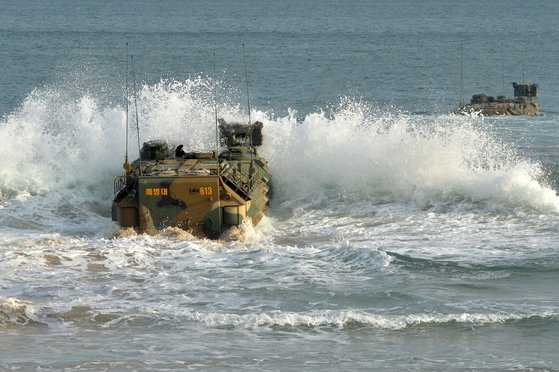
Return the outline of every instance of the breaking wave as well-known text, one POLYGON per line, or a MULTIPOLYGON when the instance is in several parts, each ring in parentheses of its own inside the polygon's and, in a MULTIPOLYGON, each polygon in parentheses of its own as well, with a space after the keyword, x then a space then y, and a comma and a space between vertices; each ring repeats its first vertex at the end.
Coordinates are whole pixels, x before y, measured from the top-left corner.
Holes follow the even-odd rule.
POLYGON ((313 199, 319 201, 336 196, 345 200, 384 202, 412 202, 420 204, 477 202, 496 203, 512 207, 526 207, 542 212, 559 212, 559 201, 554 190, 541 183, 542 171, 540 165, 518 156, 513 146, 498 139, 474 119, 449 115, 425 117, 379 111, 362 102, 342 98, 340 105, 330 113, 318 112, 307 116, 302 123, 295 122, 294 116, 276 120, 271 128, 267 128, 268 143, 264 150, 272 165, 275 189, 282 199, 313 199))
POLYGON ((224 326, 244 327, 248 328, 270 326, 305 327, 330 327, 345 328, 357 326, 364 326, 381 329, 398 330, 419 326, 454 324, 461 325, 481 326, 495 324, 503 324, 516 321, 542 320, 557 321, 559 314, 550 312, 543 312, 539 314, 469 313, 445 314, 419 314, 397 315, 384 315, 372 314, 360 311, 324 311, 308 314, 277 312, 254 314, 235 314, 205 313, 193 311, 183 315, 187 320, 201 322, 213 327, 224 326))
POLYGON ((437 313, 427 313, 396 315, 388 314, 377 314, 356 310, 323 310, 306 313, 276 311, 246 314, 206 312, 176 308, 173 315, 165 314, 165 309, 146 309, 131 313, 120 310, 103 310, 84 305, 75 305, 57 312, 47 308, 41 309, 42 314, 37 314, 32 304, 12 298, 0 298, 0 327, 21 326, 32 324, 42 324, 54 327, 71 324, 75 326, 109 328, 136 325, 153 325, 162 323, 187 322, 205 323, 208 327, 227 327, 246 328, 265 327, 322 328, 326 327, 341 328, 369 327, 374 329, 401 330, 416 327, 453 325, 458 326, 474 326, 503 325, 515 322, 559 322, 559 314, 551 311, 545 311, 538 313, 453 313, 449 314, 437 313))
MULTIPOLYGON (((346 203, 412 203, 420 206, 482 204, 481 208, 502 208, 549 213, 559 213, 559 199, 554 190, 542 183, 542 170, 539 164, 518 156, 513 145, 499 139, 484 127, 483 118, 460 117, 451 115, 421 116, 381 109, 355 98, 342 98, 337 106, 328 106, 299 120, 295 109, 284 117, 276 117, 262 108, 253 110, 251 119, 264 122, 265 143, 259 151, 269 160, 274 190, 273 206, 306 203, 318 207, 326 201, 342 201, 346 203)), ((89 91, 78 96, 63 87, 45 87, 31 92, 18 109, 7 115, 0 125, 0 135, 6 144, 0 148, 0 209, 19 199, 26 204, 37 195, 44 195, 49 202, 37 202, 37 208, 47 208, 52 202, 75 205, 81 198, 86 209, 93 205, 96 213, 109 205, 112 194, 112 179, 121 173, 125 149, 125 114, 122 105, 106 103, 104 99, 89 91)), ((180 143, 195 150, 213 148, 215 143, 213 83, 209 78, 200 77, 185 81, 163 81, 154 85, 143 85, 138 92, 140 142, 155 138, 167 140, 173 145, 180 143)), ((235 90, 220 86, 220 97, 217 107, 220 116, 232 121, 245 121, 247 116, 240 99, 232 98, 235 90)), ((130 116, 129 157, 134 158, 138 155, 137 130, 131 105, 130 116)))

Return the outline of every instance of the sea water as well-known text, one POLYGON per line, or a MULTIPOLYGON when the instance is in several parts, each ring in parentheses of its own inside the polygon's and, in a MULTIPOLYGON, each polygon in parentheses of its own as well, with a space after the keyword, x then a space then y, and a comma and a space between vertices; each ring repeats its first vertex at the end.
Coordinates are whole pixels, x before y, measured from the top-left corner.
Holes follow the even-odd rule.
POLYGON ((0 115, 0 368, 15 370, 515 370, 549 370, 558 368, 559 314, 559 238, 558 168, 559 158, 558 3, 549 0, 531 4, 519 1, 318 1, 246 1, 81 2, 57 0, 3 3, 0 15, 1 74, 0 115), (231 121, 248 121, 248 87, 252 119, 264 122, 264 144, 258 151, 269 160, 273 189, 270 212, 257 227, 247 226, 218 240, 197 239, 182 230, 168 229, 155 236, 119 232, 110 215, 114 177, 121 174, 126 147, 125 82, 126 42, 133 60, 129 82, 129 157, 138 155, 138 143, 158 138, 199 151, 215 147, 214 112, 231 121), (540 83, 541 117, 453 116, 453 110, 473 93, 512 96, 511 81, 540 83))

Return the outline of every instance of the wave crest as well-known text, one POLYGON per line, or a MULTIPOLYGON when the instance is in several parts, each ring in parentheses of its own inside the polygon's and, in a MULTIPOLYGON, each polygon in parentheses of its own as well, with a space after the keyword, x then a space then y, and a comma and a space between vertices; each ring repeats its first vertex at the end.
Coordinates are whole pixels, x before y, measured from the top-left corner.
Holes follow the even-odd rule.
POLYGON ((293 116, 276 120, 271 128, 265 127, 268 140, 264 147, 265 155, 270 159, 275 195, 283 200, 316 200, 319 204, 329 199, 340 199, 379 202, 411 202, 424 204, 472 202, 497 203, 513 208, 526 207, 545 212, 559 213, 559 200, 554 191, 540 183, 542 172, 540 165, 519 156, 512 145, 496 138, 488 129, 480 126, 478 119, 450 115, 434 116, 420 116, 380 111, 365 103, 344 98, 338 107, 330 113, 320 112, 309 115, 299 124, 293 116))
POLYGON ((295 313, 277 312, 254 314, 204 313, 193 311, 184 315, 188 320, 205 323, 211 327, 226 326, 243 327, 247 328, 269 326, 306 327, 316 328, 321 327, 327 327, 346 328, 358 325, 379 329, 398 330, 419 326, 453 324, 479 326, 495 324, 503 324, 509 322, 536 319, 545 319, 557 321, 559 314, 554 313, 530 314, 472 313, 442 314, 379 315, 356 311, 327 311, 305 314, 295 313))
MULTIPOLYGON (((264 144, 259 150, 269 161, 274 190, 275 203, 308 200, 320 202, 343 198, 347 201, 368 202, 411 202, 423 205, 466 202, 504 205, 508 208, 526 208, 546 213, 559 213, 559 199, 554 191, 541 183, 542 171, 540 165, 518 156, 513 145, 498 138, 486 128, 483 119, 449 115, 423 116, 379 109, 373 105, 354 98, 343 97, 338 105, 310 113, 299 121, 296 110, 290 110, 286 117, 274 117, 273 113, 256 109, 252 113, 252 119, 264 122, 264 144)), ((7 196, 24 192, 56 192, 79 185, 107 195, 113 177, 121 173, 125 147, 125 112, 120 105, 102 103, 103 99, 89 92, 77 97, 64 87, 38 89, 29 95, 19 110, 9 115, 0 127, 0 134, 7 144, 0 149, 0 193, 7 196)), ((140 142, 152 139, 168 140, 172 146, 181 143, 194 150, 213 149, 215 145, 215 105, 213 93, 214 83, 209 77, 198 77, 183 82, 167 81, 141 87, 138 96, 140 142)), ((218 98, 217 113, 229 121, 243 121, 247 119, 239 99, 231 99, 231 92, 218 98)), ((129 156, 134 159, 138 154, 136 121, 130 109, 129 156)))

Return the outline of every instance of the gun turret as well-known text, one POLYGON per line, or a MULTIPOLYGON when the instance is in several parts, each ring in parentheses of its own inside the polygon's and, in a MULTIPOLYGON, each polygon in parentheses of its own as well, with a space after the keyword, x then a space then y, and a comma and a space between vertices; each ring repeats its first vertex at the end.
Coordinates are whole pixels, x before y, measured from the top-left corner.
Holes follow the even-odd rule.
POLYGON ((241 147, 260 146, 262 145, 262 131, 263 125, 261 122, 257 121, 251 124, 231 123, 226 123, 224 119, 219 119, 220 139, 221 145, 227 146, 228 148, 233 147, 241 147))
POLYGON ((517 97, 528 97, 530 98, 535 97, 539 95, 539 85, 537 84, 518 84, 514 81, 512 84, 514 88, 514 96, 517 97))

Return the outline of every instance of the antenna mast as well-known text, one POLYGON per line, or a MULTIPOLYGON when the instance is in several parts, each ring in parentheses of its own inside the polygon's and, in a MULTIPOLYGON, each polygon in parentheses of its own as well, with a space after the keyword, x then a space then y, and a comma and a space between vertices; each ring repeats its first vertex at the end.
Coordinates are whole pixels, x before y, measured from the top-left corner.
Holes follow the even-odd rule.
MULTIPOLYGON (((243 42, 242 46, 243 48, 243 52, 244 68, 245 72, 246 92, 247 96, 248 116, 248 123, 251 127, 251 111, 250 102, 249 89, 249 85, 247 67, 246 59, 245 46, 243 42)), ((251 148, 252 146, 252 133, 251 135, 251 148)))
POLYGON ((463 41, 461 41, 460 56, 460 70, 461 90, 461 97, 460 106, 464 106, 464 83, 463 64, 463 41))
MULTIPOLYGON (((215 152, 216 159, 218 159, 219 145, 218 123, 217 102, 217 96, 216 89, 217 91, 216 70, 216 56, 214 51, 213 55, 214 71, 213 70, 214 75, 213 80, 213 97, 214 103, 215 125, 215 130, 216 150, 216 154, 215 152)), ((219 176, 219 159, 218 162, 218 167, 217 171, 219 176)))
POLYGON ((129 115, 128 98, 129 93, 128 74, 128 44, 126 41, 125 60, 125 125, 126 129, 125 134, 126 132, 125 143, 125 160, 123 166, 125 170, 125 177, 129 177, 131 168, 128 159, 128 152, 129 130, 129 118, 128 113, 129 115))
MULTIPOLYGON (((216 69, 216 56, 214 51, 213 56, 213 61, 214 67, 213 75, 214 73, 213 82, 213 97, 214 103, 215 125, 216 147, 215 155, 217 166, 216 170, 218 181, 219 183, 220 179, 220 173, 219 154, 218 156, 219 150, 219 143, 218 124, 217 101, 217 92, 216 69)), ((218 225, 221 226, 222 224, 222 216, 221 211, 218 215, 218 225)), ((221 206, 221 203, 218 204, 221 206)))
MULTIPOLYGON (((505 63, 504 54, 501 59, 502 59, 502 95, 505 96, 505 63)), ((504 51, 504 44, 502 41, 502 46, 501 50, 504 51)))
POLYGON ((244 43, 242 44, 243 50, 243 55, 245 74, 246 87, 247 95, 248 117, 248 121, 250 133, 249 137, 250 139, 250 146, 251 160, 249 169, 250 179, 249 183, 249 187, 252 188, 252 174, 254 173, 253 158, 254 153, 253 138, 253 129, 251 121, 251 110, 250 106, 249 85, 247 68, 245 48, 244 43))
POLYGON ((133 55, 130 55, 133 83, 134 102, 135 108, 136 125, 137 129, 137 136, 139 156, 139 174, 141 177, 142 173, 141 155, 140 140, 140 135, 139 122, 138 115, 136 85, 134 67, 133 59, 133 55))
POLYGON ((527 83, 525 81, 525 71, 524 58, 522 55, 522 70, 523 80, 523 84, 527 83))

